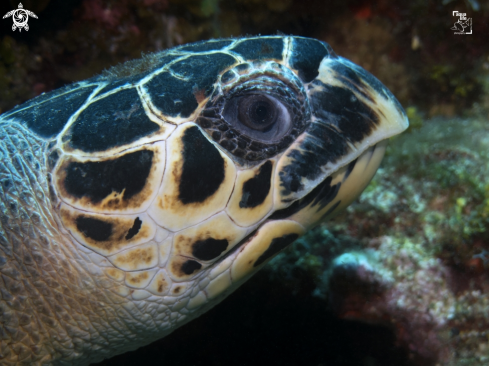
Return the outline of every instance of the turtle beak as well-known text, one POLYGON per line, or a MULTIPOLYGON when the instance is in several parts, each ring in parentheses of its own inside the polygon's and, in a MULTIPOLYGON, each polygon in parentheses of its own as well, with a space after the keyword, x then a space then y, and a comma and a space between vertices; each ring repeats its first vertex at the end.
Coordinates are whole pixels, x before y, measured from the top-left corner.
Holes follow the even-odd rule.
POLYGON ((383 84, 362 68, 341 57, 325 57, 320 65, 318 76, 306 86, 312 112, 311 123, 303 134, 289 148, 279 161, 277 167, 279 176, 274 199, 275 207, 279 209, 271 218, 294 220, 307 229, 322 220, 333 217, 359 196, 373 177, 383 158, 388 138, 404 131, 408 126, 408 120, 402 106, 383 84))
POLYGON ((305 85, 310 105, 311 121, 306 129, 301 135, 281 156, 276 165, 274 187, 274 212, 248 241, 240 249, 231 265, 231 275, 233 282, 243 281, 270 258, 310 228, 323 220, 331 218, 339 213, 361 194, 375 174, 385 153, 388 138, 400 133, 408 127, 408 121, 404 110, 392 94, 374 77, 360 67, 343 58, 329 55, 321 61, 317 77, 309 83, 305 85))

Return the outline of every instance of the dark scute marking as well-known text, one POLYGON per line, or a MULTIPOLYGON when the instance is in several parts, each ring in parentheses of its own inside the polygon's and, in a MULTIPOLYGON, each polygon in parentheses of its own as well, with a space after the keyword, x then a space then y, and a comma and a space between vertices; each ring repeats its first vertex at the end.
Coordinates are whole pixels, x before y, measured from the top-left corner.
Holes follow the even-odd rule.
POLYGON ((257 260, 253 265, 254 268, 260 265, 293 242, 300 236, 294 232, 290 234, 286 234, 281 237, 275 238, 272 240, 270 245, 267 249, 257 260))
POLYGON ((74 162, 70 163, 66 169, 66 178, 64 184, 66 191, 77 198, 88 197, 94 204, 102 200, 114 191, 120 193, 125 189, 123 200, 127 200, 141 191, 145 185, 151 169, 154 152, 147 150, 141 150, 135 152, 126 154, 116 159, 99 162, 84 162, 86 163, 74 162))
POLYGON ((217 258, 221 253, 227 249, 228 243, 228 239, 220 239, 208 238, 208 239, 196 241, 193 246, 192 254, 197 258, 203 260, 211 260, 217 258))
POLYGON ((181 269, 182 272, 187 275, 190 275, 201 268, 202 268, 202 265, 196 261, 192 260, 188 260, 182 264, 181 269))
POLYGON ((356 72, 360 74, 366 83, 367 83, 375 90, 380 94, 384 95, 385 98, 393 102, 400 114, 406 116, 405 110, 395 96, 391 92, 391 91, 384 86, 378 79, 361 67, 355 64, 348 62, 351 67, 355 69, 356 72))
POLYGON ((324 43, 317 40, 304 38, 293 38, 293 51, 290 60, 291 66, 299 72, 299 76, 303 82, 309 82, 316 78, 319 73, 319 66, 324 57, 330 55, 324 43))
POLYGON ((336 197, 341 186, 340 182, 332 186, 331 185, 329 181, 329 184, 323 186, 321 190, 316 196, 313 201, 311 207, 319 206, 316 211, 317 212, 321 210, 329 204, 336 197))
POLYGON ((328 177, 311 191, 311 192, 301 199, 296 201, 286 208, 281 210, 279 210, 272 214, 269 219, 274 220, 278 220, 287 218, 300 211, 307 206, 312 203, 312 207, 319 204, 320 205, 317 211, 319 211, 332 201, 336 196, 339 190, 341 183, 331 186, 332 178, 328 177))
POLYGON ((179 48, 178 51, 203 52, 215 50, 219 50, 231 44, 234 41, 203 41, 205 42, 201 42, 186 46, 179 48))
POLYGON ((188 117, 195 111, 198 105, 195 95, 198 93, 207 98, 213 91, 213 86, 221 72, 228 67, 236 63, 236 58, 222 53, 215 53, 206 55, 196 55, 174 63, 170 68, 170 70, 183 78, 177 78, 173 76, 168 72, 161 73, 153 77, 146 85, 148 91, 155 106, 163 113, 167 115, 174 116, 188 117))
POLYGON ((321 173, 321 167, 330 162, 335 162, 349 151, 349 148, 344 137, 331 127, 322 121, 318 121, 311 124, 307 129, 308 135, 302 143, 299 150, 293 150, 287 155, 293 160, 290 164, 284 167, 280 173, 281 186, 283 187, 282 193, 286 195, 303 189, 301 181, 303 177, 312 180, 318 178, 321 173))
POLYGON ((343 181, 347 181, 346 180, 353 170, 356 164, 358 159, 356 159, 354 160, 348 164, 347 169, 345 175, 343 179, 343 181))
POLYGON ((194 126, 186 130, 182 138, 183 146, 182 156, 183 160, 182 172, 179 187, 179 200, 184 204, 202 202, 215 193, 224 180, 225 176, 225 169, 224 160, 214 145, 207 140, 198 127, 194 126))
POLYGON ((339 58, 339 61, 343 61, 345 63, 338 62, 345 67, 352 69, 355 73, 360 75, 365 82, 369 85, 378 93, 384 96, 384 98, 393 100, 397 101, 396 99, 388 89, 376 78, 371 74, 361 67, 353 63, 348 60, 343 58, 339 58))
POLYGON ((96 85, 81 88, 74 85, 55 90, 44 94, 25 103, 10 111, 7 115, 24 121, 28 128, 37 134, 43 137, 48 138, 56 136, 64 127, 67 121, 84 103, 96 87, 96 85))
POLYGON ((262 38, 246 40, 241 42, 233 48, 233 51, 239 54, 247 60, 251 60, 272 59, 282 60, 283 42, 283 38, 280 37, 276 38, 270 38, 262 38))
POLYGON ((103 151, 112 147, 124 145, 130 143, 159 130, 159 126, 148 118, 145 112, 136 89, 132 88, 126 90, 122 90, 97 101, 88 106, 80 115, 75 122, 71 132, 71 138, 70 147, 88 152, 103 151))
POLYGON ((257 233, 259 229, 260 228, 257 228, 241 240, 240 241, 240 242, 236 244, 228 251, 221 257, 216 262, 215 264, 220 262, 237 251, 243 245, 253 238, 257 233))
POLYGON ((359 93, 366 99, 373 103, 374 101, 366 89, 364 83, 357 73, 347 66, 340 62, 335 62, 330 64, 331 69, 335 70, 338 74, 342 76, 341 81, 350 88, 356 92, 359 93))
POLYGON ((338 201, 324 213, 319 221, 321 221, 330 214, 340 205, 341 201, 340 199, 339 201, 338 201))
POLYGON ((142 223, 142 221, 137 217, 134 222, 133 227, 130 229, 125 237, 126 240, 128 240, 134 237, 139 231, 141 227, 142 223))
POLYGON ((267 196, 270 190, 271 184, 271 176, 273 165, 271 161, 266 161, 260 168, 258 173, 252 178, 246 181, 243 185, 243 194, 241 199, 239 203, 240 208, 252 208, 257 206, 263 203, 267 196))
POLYGON ((328 124, 332 124, 337 126, 345 138, 352 142, 357 142, 362 140, 373 132, 379 122, 379 117, 368 105, 360 101, 350 89, 339 87, 326 85, 319 81, 315 81, 323 86, 323 91, 312 93, 310 99, 313 111, 317 117, 322 119, 328 124))
POLYGON ((87 237, 92 239, 96 241, 107 241, 112 234, 112 224, 98 219, 87 217, 81 216, 76 218, 77 229, 81 232, 87 237))

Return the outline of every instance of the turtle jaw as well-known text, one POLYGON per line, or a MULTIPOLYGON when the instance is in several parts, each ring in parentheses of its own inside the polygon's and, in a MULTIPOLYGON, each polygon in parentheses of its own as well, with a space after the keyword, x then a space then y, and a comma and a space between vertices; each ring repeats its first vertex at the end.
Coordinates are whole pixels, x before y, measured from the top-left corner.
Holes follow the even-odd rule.
POLYGON ((252 237, 245 241, 233 256, 231 270, 232 283, 237 283, 251 275, 278 252, 319 222, 333 217, 342 211, 362 193, 377 171, 384 155, 388 138, 403 132, 409 125, 405 112, 394 96, 376 78, 360 67, 343 58, 327 56, 320 64, 318 76, 306 85, 311 111, 311 122, 303 133, 279 158, 275 172, 274 203, 274 212, 252 237))
POLYGON ((313 227, 319 223, 335 217, 350 205, 364 190, 370 182, 378 169, 384 156, 388 141, 383 140, 365 151, 356 159, 347 165, 341 168, 326 179, 312 191, 292 206, 282 211, 282 215, 296 211, 286 218, 298 223, 307 229, 313 227))
MULTIPOLYGON (((322 221, 332 218, 341 212, 361 194, 375 174, 383 158, 388 140, 383 140, 365 151, 356 159, 340 169, 326 179, 307 195, 287 208, 276 212, 270 216, 266 222, 240 244, 236 245, 239 249, 217 266, 221 266, 227 262, 230 267, 230 281, 227 286, 237 286, 250 277, 275 255, 305 233, 309 229, 322 221)), ((219 292, 224 291, 226 287, 222 286, 219 292)))
POLYGON ((394 96, 376 78, 360 67, 340 57, 325 57, 320 64, 318 76, 306 85, 311 111, 311 121, 305 131, 285 152, 277 164, 278 175, 274 193, 274 208, 280 210, 288 207, 292 203, 304 197, 336 172, 356 159, 371 147, 386 139, 404 131, 409 125, 405 112, 394 96))

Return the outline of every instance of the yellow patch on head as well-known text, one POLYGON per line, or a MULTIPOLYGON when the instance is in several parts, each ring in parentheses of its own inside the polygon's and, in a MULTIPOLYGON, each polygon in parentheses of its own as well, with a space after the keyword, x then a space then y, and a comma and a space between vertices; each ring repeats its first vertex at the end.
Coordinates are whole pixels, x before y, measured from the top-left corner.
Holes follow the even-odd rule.
POLYGON ((78 242, 100 254, 105 255, 111 255, 129 247, 135 246, 149 241, 155 236, 156 226, 151 218, 147 214, 127 215, 108 215, 90 214, 76 209, 65 204, 61 204, 60 209, 60 214, 61 220, 65 227, 78 242))
POLYGON ((239 251, 231 267, 231 278, 234 283, 253 273, 282 249, 284 246, 289 244, 298 237, 304 234, 305 231, 302 225, 290 220, 278 220, 276 221, 270 221, 264 224, 252 238, 246 243, 242 247, 239 251))
MULTIPOLYGON (((233 161, 229 158, 216 147, 214 147, 223 160, 224 168, 224 178, 219 184, 218 189, 203 200, 189 203, 182 202, 181 197, 181 185, 185 160, 183 153, 185 148, 192 149, 199 148, 195 146, 184 146, 184 136, 189 129, 198 128, 194 123, 185 123, 177 128, 168 140, 167 145, 167 154, 168 158, 167 165, 162 184, 156 198, 150 207, 148 213, 159 225, 169 230, 174 231, 180 230, 196 224, 218 212, 224 208, 230 197, 234 184, 236 174, 236 170, 233 161)), ((190 174, 193 180, 194 187, 203 177, 196 174, 190 174)), ((212 172, 204 172, 208 177, 212 175, 212 172)))
POLYGON ((109 261, 122 270, 131 271, 153 268, 158 264, 158 255, 157 246, 155 242, 150 242, 150 243, 142 245, 132 249, 126 250, 118 254, 108 257, 109 261))
POLYGON ((219 257, 230 249, 243 238, 246 236, 247 230, 238 226, 229 218, 224 211, 199 224, 183 230, 176 234, 173 242, 174 254, 197 258, 204 261, 213 260, 219 257), (220 249, 215 247, 220 245, 220 249))
POLYGON ((260 170, 264 165, 257 166, 252 169, 240 171, 238 173, 234 190, 226 210, 230 217, 239 225, 247 227, 257 223, 272 209, 273 203, 273 167, 275 164, 275 160, 269 160, 264 163, 272 165, 272 174, 267 180, 270 185, 269 189, 266 185, 266 182, 259 181, 260 170), (248 203, 250 192, 246 191, 246 187, 254 180, 258 183, 251 187, 255 193, 262 188, 263 192, 257 192, 260 197, 256 198, 259 202, 248 203))
POLYGON ((153 278, 157 270, 151 270, 147 271, 127 272, 125 282, 127 286, 135 288, 145 288, 150 282, 153 278))
POLYGON ((156 295, 163 295, 167 293, 172 283, 171 279, 168 276, 165 271, 161 270, 154 276, 154 277, 151 282, 146 289, 148 291, 156 295))

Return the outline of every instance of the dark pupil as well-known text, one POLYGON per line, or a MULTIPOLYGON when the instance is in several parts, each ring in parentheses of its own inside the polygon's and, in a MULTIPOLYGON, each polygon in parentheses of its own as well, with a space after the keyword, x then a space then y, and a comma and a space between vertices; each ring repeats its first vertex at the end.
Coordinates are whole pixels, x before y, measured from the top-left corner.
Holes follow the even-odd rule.
POLYGON ((244 97, 240 100, 238 108, 238 115, 240 122, 250 128, 264 132, 271 128, 276 121, 277 115, 276 107, 274 105, 268 98, 262 95, 252 95, 250 96, 244 97))
POLYGON ((271 117, 270 108, 271 106, 267 103, 263 101, 259 101, 259 102, 254 103, 249 114, 254 123, 261 124, 266 124, 270 118, 271 117))

